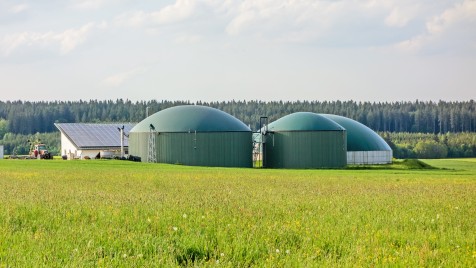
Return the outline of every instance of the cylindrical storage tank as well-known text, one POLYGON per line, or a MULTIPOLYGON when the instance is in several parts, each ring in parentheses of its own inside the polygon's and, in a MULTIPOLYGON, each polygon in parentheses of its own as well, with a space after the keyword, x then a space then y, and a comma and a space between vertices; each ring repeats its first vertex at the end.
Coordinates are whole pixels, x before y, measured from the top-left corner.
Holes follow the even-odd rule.
POLYGON ((148 117, 139 123, 129 132, 129 155, 141 157, 142 162, 150 160, 151 150, 155 149, 154 162, 198 166, 235 167, 252 167, 252 134, 251 129, 239 120, 227 113, 210 107, 194 105, 177 106, 160 111, 148 117))
POLYGON ((346 117, 329 114, 320 114, 323 116, 339 124, 347 130, 347 164, 386 164, 392 162, 393 153, 391 147, 386 143, 384 139, 371 129, 361 123, 346 117))
POLYGON ((264 148, 265 154, 264 159, 264 166, 272 168, 340 168, 346 166, 346 130, 333 121, 315 113, 305 112, 298 112, 283 117, 269 124, 266 131, 264 148))

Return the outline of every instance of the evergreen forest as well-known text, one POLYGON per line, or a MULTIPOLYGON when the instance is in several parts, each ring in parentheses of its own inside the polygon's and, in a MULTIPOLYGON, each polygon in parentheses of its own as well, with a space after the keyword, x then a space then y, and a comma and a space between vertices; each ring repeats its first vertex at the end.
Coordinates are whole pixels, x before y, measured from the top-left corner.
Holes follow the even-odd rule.
POLYGON ((342 115, 363 123, 381 135, 392 147, 396 158, 415 158, 476 157, 476 104, 473 100, 454 102, 441 101, 437 102, 426 101, 402 102, 367 102, 345 101, 297 101, 293 102, 275 101, 268 102, 260 101, 224 101, 220 102, 158 101, 154 100, 133 102, 129 100, 117 99, 118 100, 60 101, 41 102, 19 101, 0 101, 0 144, 5 146, 5 154, 28 154, 27 139, 40 138, 50 147, 51 152, 59 152, 59 133, 53 123, 68 123, 139 122, 146 117, 146 110, 151 114, 173 106, 191 104, 210 106, 224 111, 236 117, 256 131, 259 127, 260 117, 266 116, 270 122, 288 114, 301 111, 342 115))

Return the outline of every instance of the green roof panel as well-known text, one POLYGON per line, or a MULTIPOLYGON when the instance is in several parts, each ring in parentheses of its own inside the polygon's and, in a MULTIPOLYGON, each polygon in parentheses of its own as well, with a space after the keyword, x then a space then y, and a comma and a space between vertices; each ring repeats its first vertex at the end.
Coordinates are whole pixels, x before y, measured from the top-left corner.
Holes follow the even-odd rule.
POLYGON ((197 105, 185 105, 181 106, 177 106, 162 110, 146 118, 135 126, 130 132, 150 132, 150 125, 152 124, 157 132, 232 132, 249 132, 252 130, 238 119, 227 113, 214 108, 197 105))
POLYGON ((268 131, 272 132, 289 131, 344 131, 345 129, 335 122, 321 115, 315 113, 307 112, 298 112, 283 117, 273 122, 268 125, 268 131))
POLYGON ((325 117, 336 122, 347 130, 347 151, 389 151, 391 150, 390 146, 386 143, 384 139, 371 129, 361 123, 349 118, 341 116, 329 114, 319 114, 325 117))

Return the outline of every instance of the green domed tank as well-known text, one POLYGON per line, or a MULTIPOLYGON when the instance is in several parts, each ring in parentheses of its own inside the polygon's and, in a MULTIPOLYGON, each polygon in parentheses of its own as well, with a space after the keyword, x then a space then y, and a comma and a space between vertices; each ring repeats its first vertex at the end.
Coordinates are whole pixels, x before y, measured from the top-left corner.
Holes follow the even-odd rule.
POLYGON ((151 142, 149 142, 151 135, 155 138, 155 145, 156 161, 162 163, 180 164, 198 166, 243 167, 252 167, 252 136, 250 128, 234 117, 222 111, 210 107, 195 105, 185 105, 170 108, 160 111, 146 118, 135 126, 129 134, 129 155, 140 156, 142 161, 146 161, 149 157, 151 142))
POLYGON ((298 112, 283 117, 273 122, 268 125, 265 137, 265 162, 263 166, 273 168, 338 168, 345 167, 346 163, 346 133, 345 129, 333 121, 323 116, 314 113, 306 112, 298 112))
POLYGON ((320 114, 323 116, 337 123, 347 130, 347 164, 382 164, 391 163, 393 154, 391 147, 386 143, 384 139, 371 129, 364 125, 352 119, 341 116, 329 114, 320 114))

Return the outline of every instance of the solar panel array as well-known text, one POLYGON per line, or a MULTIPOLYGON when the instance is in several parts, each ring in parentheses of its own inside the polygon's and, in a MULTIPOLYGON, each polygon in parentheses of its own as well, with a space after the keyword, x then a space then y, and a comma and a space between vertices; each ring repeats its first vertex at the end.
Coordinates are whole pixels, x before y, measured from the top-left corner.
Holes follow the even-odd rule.
MULTIPOLYGON (((110 123, 108 124, 79 123, 57 123, 56 126, 79 148, 109 147, 120 147, 121 143, 119 127, 120 128, 124 127, 124 132, 126 136, 135 125, 135 124, 110 123)), ((124 136, 124 146, 128 146, 128 138, 124 136)))

